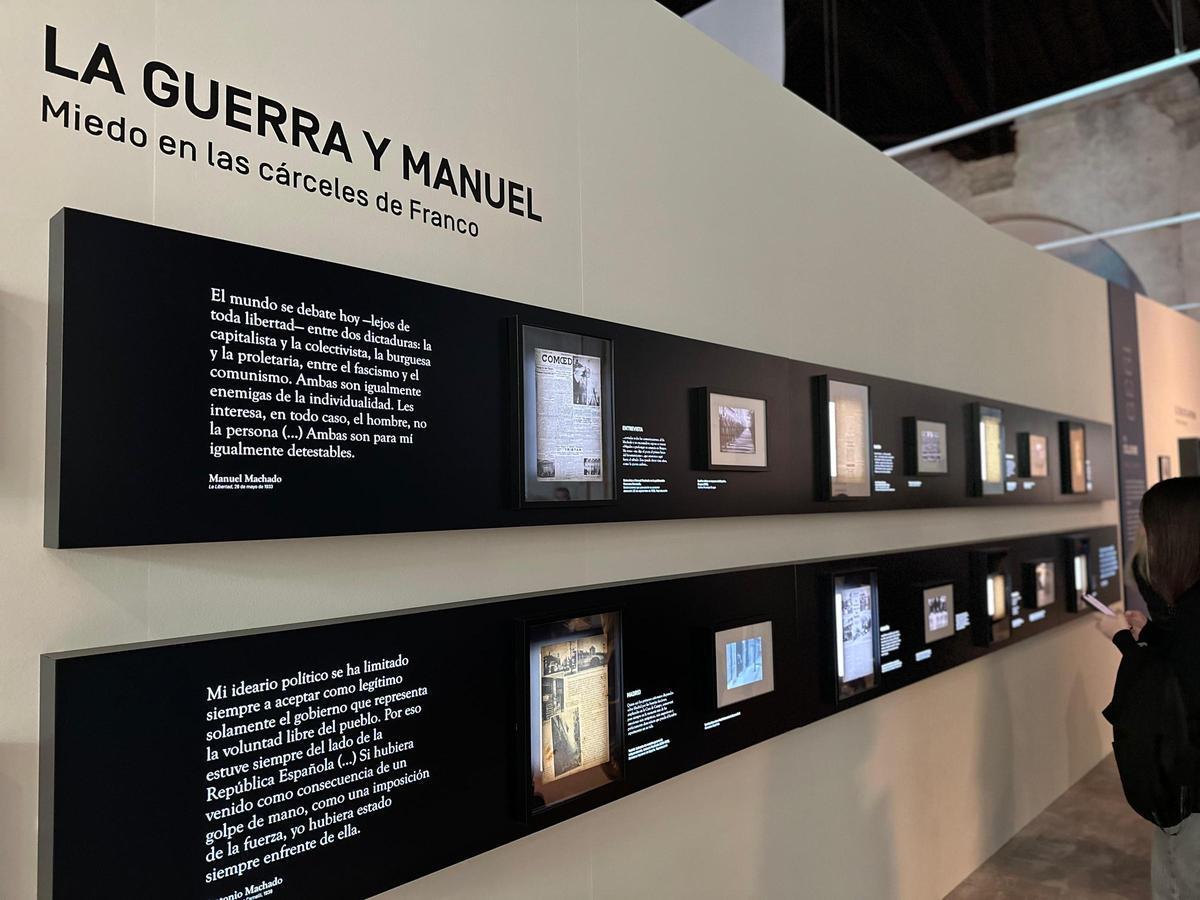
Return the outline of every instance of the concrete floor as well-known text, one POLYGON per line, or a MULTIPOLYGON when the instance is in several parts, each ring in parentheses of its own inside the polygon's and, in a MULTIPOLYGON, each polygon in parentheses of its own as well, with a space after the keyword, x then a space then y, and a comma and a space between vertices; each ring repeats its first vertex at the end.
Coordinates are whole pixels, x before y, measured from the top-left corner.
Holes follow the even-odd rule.
POLYGON ((1039 815, 950 894, 946 900, 974 900, 1066 898, 1073 900, 1139 900, 1150 897, 1150 845, 1153 826, 1132 812, 1125 802, 1113 759, 1111 755, 1039 815))

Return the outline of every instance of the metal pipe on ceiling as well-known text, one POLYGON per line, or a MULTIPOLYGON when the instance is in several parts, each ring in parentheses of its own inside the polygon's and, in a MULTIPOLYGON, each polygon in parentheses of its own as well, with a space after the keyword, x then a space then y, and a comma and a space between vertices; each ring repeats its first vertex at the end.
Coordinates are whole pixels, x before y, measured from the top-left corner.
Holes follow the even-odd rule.
POLYGON ((1008 124, 1021 117, 1149 78, 1182 67, 1200 63, 1200 50, 1179 53, 1168 58, 1012 108, 884 150, 884 154, 892 158, 898 158, 982 131, 999 125, 1008 124))

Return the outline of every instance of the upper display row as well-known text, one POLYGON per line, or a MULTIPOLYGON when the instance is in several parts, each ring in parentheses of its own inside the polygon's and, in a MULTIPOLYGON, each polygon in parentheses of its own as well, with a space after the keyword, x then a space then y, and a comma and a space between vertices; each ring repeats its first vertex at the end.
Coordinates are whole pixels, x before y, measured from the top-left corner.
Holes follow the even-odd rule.
POLYGON ((325 262, 66 209, 51 222, 50 324, 45 541, 49 547, 75 547, 287 537, 606 521, 1099 500, 1114 497, 1111 427, 1021 406, 619 325, 325 262))

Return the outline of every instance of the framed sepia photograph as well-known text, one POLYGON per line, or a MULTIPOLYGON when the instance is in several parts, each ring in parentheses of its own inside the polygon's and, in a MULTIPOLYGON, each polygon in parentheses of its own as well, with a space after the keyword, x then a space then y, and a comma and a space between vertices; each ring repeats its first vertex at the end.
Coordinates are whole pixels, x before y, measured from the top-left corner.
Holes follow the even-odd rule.
POLYGON ((1056 566, 1054 560, 1037 560, 1024 563, 1024 574, 1022 592, 1025 606, 1034 609, 1042 609, 1053 605, 1057 598, 1056 566))
POLYGON ((925 644, 929 644, 953 636, 955 632, 955 599, 954 586, 951 582, 925 588, 922 592, 922 608, 925 644))
POLYGON ((975 461, 971 468, 973 493, 977 496, 999 495, 1005 493, 1005 436, 1003 412, 1000 408, 977 403, 971 405, 972 438, 971 442, 975 452, 975 461))
POLYGON ((721 708, 772 692, 774 687, 773 642, 772 623, 767 621, 744 626, 718 630, 714 637, 716 706, 721 708))
POLYGON ((839 702, 847 700, 876 688, 881 680, 881 655, 876 574, 873 570, 835 575, 832 580, 833 638, 835 651, 836 697, 839 702))
POLYGON ((1082 494, 1088 491, 1086 436, 1086 428, 1084 424, 1076 422, 1062 421, 1059 425, 1062 490, 1063 494, 1082 494))
POLYGON ((714 470, 766 470, 768 466, 768 436, 767 403, 765 399, 733 395, 702 388, 707 453, 706 458, 707 468, 714 470))
POLYGON ((518 506, 613 502, 615 494, 613 411, 613 349, 611 340, 549 329, 513 320, 517 349, 516 377, 518 458, 521 466, 518 506))
POLYGON ((1046 436, 1027 432, 1018 433, 1018 475, 1022 478, 1030 479, 1047 477, 1049 473, 1048 442, 1046 436))
POLYGON ((948 470, 947 426, 944 422, 908 417, 903 420, 906 469, 907 475, 924 476, 946 474, 948 470))
POLYGON ((818 483, 822 486, 825 499, 871 497, 872 444, 870 394, 868 386, 838 381, 820 375, 816 380, 817 411, 822 430, 818 445, 818 483))
POLYGON ((614 612, 556 620, 526 627, 528 659, 529 782, 531 786, 530 813, 540 812, 623 778, 623 724, 621 720, 620 613, 614 612))

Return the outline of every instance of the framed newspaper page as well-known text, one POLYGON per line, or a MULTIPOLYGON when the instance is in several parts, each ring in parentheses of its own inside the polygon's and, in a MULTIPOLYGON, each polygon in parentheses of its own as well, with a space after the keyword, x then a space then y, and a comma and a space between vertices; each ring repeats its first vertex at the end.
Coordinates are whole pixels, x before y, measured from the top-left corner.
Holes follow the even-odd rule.
POLYGON ((518 353, 517 401, 520 470, 519 505, 553 505, 565 503, 605 503, 614 501, 613 368, 612 340, 545 328, 516 321, 518 353))
POLYGON ((525 626, 528 670, 528 783, 531 789, 527 806, 528 814, 536 814, 622 780, 624 772, 624 727, 622 714, 621 617, 619 611, 565 618, 525 626))
POLYGON ((832 589, 829 604, 833 626, 832 641, 834 648, 836 700, 840 704, 876 689, 880 684, 882 672, 877 580, 875 570, 835 574, 831 580, 832 589))
POLYGON ((1067 578, 1069 582, 1065 597, 1067 609, 1071 612, 1082 612, 1091 610, 1090 605, 1083 599, 1084 595, 1095 590, 1098 579, 1093 578, 1091 570, 1091 560, 1090 541, 1085 537, 1075 537, 1067 539, 1065 549, 1067 578))
POLYGON ((947 423, 913 417, 903 419, 906 474, 913 476, 941 475, 948 473, 948 440, 947 423))
POLYGON ((970 443, 974 450, 974 459, 970 466, 972 495, 977 496, 1002 495, 1006 489, 1005 430, 1003 412, 1000 408, 976 403, 970 406, 971 439, 970 443))
POLYGON ((1008 550, 1004 549, 972 551, 971 558, 972 586, 972 602, 971 619, 976 644, 985 647, 1011 638, 1012 582, 1009 572, 1008 550))
POLYGON ((768 438, 767 401, 762 398, 747 397, 719 392, 706 387, 701 390, 705 424, 706 468, 712 470, 738 470, 763 471, 768 468, 768 438))
POLYGON ((774 691, 773 630, 771 621, 760 621, 750 624, 719 629, 714 634, 714 645, 716 707, 722 708, 774 691))
POLYGON ((870 393, 869 386, 838 381, 822 375, 815 378, 816 420, 819 424, 818 454, 818 484, 822 499, 869 498, 872 490, 872 443, 870 393))

